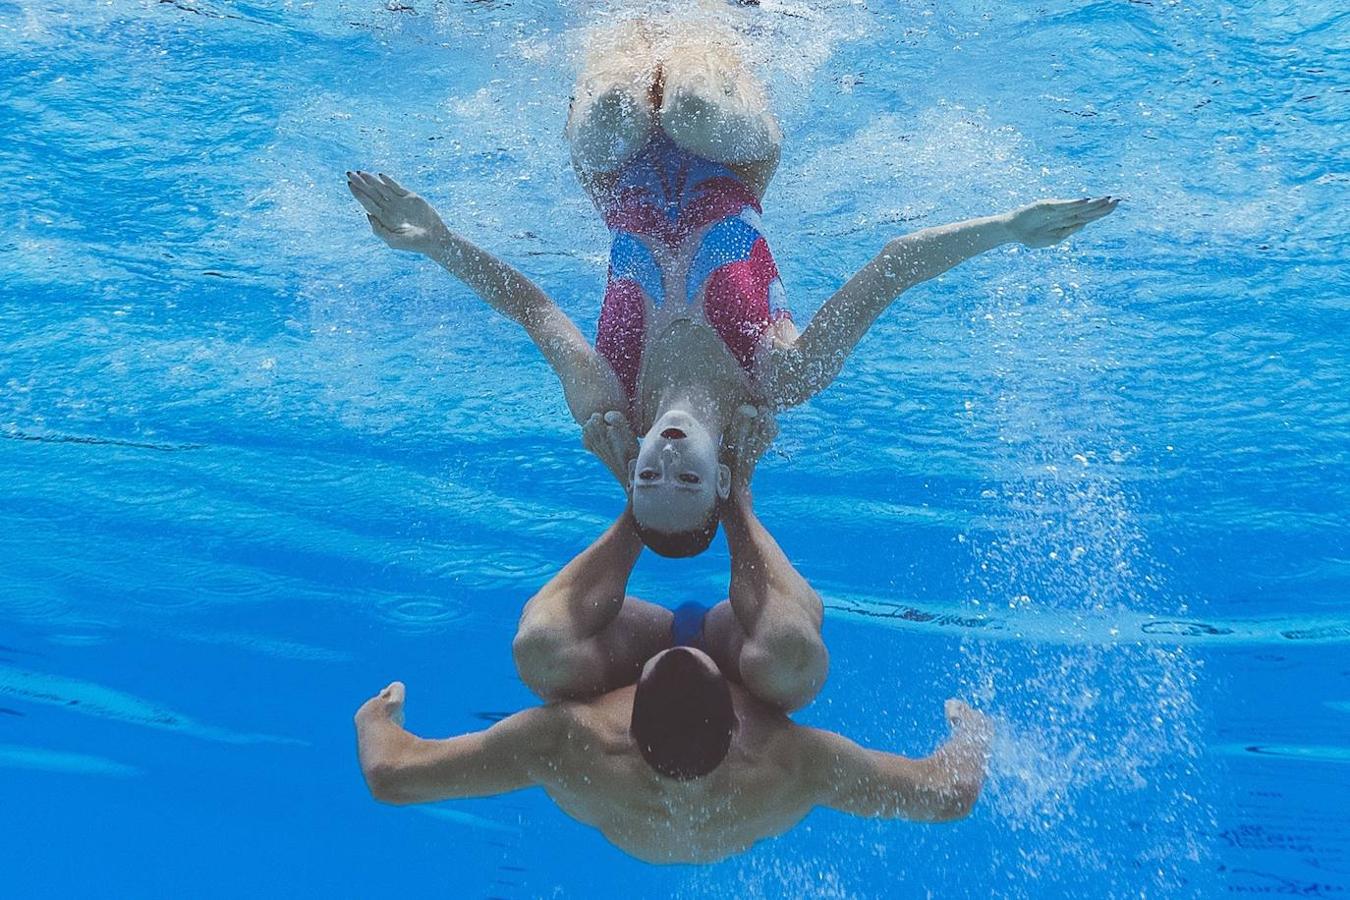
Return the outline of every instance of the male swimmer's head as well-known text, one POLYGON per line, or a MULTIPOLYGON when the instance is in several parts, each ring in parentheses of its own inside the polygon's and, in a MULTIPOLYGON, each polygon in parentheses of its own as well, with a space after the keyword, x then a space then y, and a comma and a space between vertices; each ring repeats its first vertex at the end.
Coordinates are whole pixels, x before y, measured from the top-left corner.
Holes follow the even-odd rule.
POLYGON ((702 652, 688 647, 674 647, 654 656, 646 663, 638 680, 634 697, 630 731, 644 760, 658 773, 675 780, 692 780, 711 773, 728 754, 736 719, 728 683, 713 660, 702 652))
POLYGON ((688 412, 676 409, 668 411, 658 418, 642 441, 639 454, 630 467, 633 512, 638 531, 647 547, 664 556, 685 557, 700 554, 710 543, 718 528, 721 502, 730 494, 731 470, 718 459, 719 438, 688 412))

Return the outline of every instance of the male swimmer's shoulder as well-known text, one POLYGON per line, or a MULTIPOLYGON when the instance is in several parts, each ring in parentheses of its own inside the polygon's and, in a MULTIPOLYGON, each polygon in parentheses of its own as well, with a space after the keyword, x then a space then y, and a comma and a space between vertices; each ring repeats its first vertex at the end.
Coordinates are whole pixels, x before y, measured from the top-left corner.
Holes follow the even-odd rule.
POLYGON ((558 734, 561 741, 567 742, 600 740, 608 743, 620 736, 626 737, 631 719, 633 690, 630 686, 595 697, 578 700, 556 701, 540 709, 550 710, 552 729, 558 734))
POLYGON ((779 747, 781 764, 792 771, 799 794, 810 804, 819 805, 828 801, 839 789, 838 781, 846 759, 856 751, 856 745, 839 734, 826 730, 792 724, 790 730, 782 735, 779 747))
POLYGON ((527 709, 506 718, 489 730, 493 744, 502 751, 516 755, 526 766, 533 775, 541 764, 546 764, 557 755, 559 749, 567 738, 569 717, 559 704, 551 703, 546 705, 527 709))
POLYGON ((746 722, 753 723, 757 729, 767 734, 781 730, 792 725, 791 720, 780 709, 759 699, 755 694, 736 683, 731 683, 730 687, 732 692, 734 706, 739 717, 746 722))
POLYGON ((732 685, 739 725, 735 738, 736 746, 751 758, 755 758, 776 764, 780 757, 789 756, 795 753, 798 742, 796 732, 800 730, 781 710, 760 700, 737 685, 732 685))

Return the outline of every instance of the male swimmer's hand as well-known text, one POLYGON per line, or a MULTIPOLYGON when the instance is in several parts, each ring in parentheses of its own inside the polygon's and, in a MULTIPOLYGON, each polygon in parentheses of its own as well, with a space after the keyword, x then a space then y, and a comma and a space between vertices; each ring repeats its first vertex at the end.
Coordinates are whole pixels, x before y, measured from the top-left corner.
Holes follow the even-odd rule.
POLYGON ((747 490, 756 465, 778 434, 778 426, 771 407, 742 404, 735 413, 730 431, 731 465, 734 491, 747 490))
POLYGON ((949 698, 944 707, 950 730, 949 738, 932 757, 938 768, 940 790, 949 796, 960 816, 967 815, 978 797, 984 782, 994 729, 992 719, 959 700, 949 698))
POLYGON ((355 716, 358 760, 367 785, 375 799, 391 803, 413 802, 400 789, 399 771, 407 746, 416 739, 403 729, 405 689, 403 684, 396 681, 361 706, 355 716))
POLYGON ((602 414, 598 412, 591 415, 582 427, 582 441, 587 450, 599 458, 624 488, 626 492, 631 489, 628 472, 629 462, 638 455, 638 441, 623 413, 611 410, 602 414))
POLYGON ((1120 198, 1108 197, 1093 199, 1067 200, 1042 200, 1008 214, 1007 223, 1013 239, 1031 248, 1043 248, 1057 243, 1080 230, 1086 225, 1111 213, 1120 202, 1120 198))
POLYGON ((944 709, 951 733, 948 746, 960 746, 962 750, 985 758, 993 736, 993 722, 988 716, 958 699, 948 699, 945 704, 944 709))
POLYGON ((424 198, 403 188, 395 181, 382 174, 377 176, 360 171, 347 173, 347 187, 365 210, 373 232, 394 249, 430 254, 435 249, 440 238, 447 230, 439 215, 424 198))
POLYGON ((402 728, 404 721, 405 687, 403 683, 394 681, 377 695, 364 703, 356 713, 355 721, 358 726, 374 724, 382 722, 390 722, 402 728))

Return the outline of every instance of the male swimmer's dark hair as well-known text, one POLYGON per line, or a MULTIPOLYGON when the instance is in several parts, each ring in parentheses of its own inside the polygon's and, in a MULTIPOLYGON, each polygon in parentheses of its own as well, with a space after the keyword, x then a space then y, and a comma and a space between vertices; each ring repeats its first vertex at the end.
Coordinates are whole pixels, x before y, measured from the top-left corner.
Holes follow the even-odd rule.
POLYGON ((708 774, 720 764, 729 751, 735 719, 729 683, 716 667, 709 665, 688 648, 677 647, 665 652, 638 681, 634 697, 630 731, 644 760, 658 773, 675 780, 691 780, 708 774))
POLYGON ((638 534, 646 547, 665 557, 680 558, 696 556, 706 550, 717 532, 721 514, 721 502, 720 498, 706 519, 695 529, 678 532, 667 532, 644 526, 638 522, 634 523, 638 534))

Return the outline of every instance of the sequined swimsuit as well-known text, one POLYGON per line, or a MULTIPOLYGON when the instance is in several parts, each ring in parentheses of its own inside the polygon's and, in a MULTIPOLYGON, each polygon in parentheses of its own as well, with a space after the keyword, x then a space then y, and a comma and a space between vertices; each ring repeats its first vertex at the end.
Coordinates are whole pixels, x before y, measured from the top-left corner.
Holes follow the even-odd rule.
POLYGON ((609 361, 633 403, 649 329, 658 311, 680 303, 692 318, 699 316, 717 332, 733 356, 750 373, 764 332, 778 319, 787 315, 783 288, 769 247, 761 232, 761 205, 747 186, 727 166, 690 154, 660 132, 623 168, 601 211, 612 235, 608 281, 596 337, 596 350, 609 361), (682 284, 677 274, 682 268, 685 273, 682 284))

